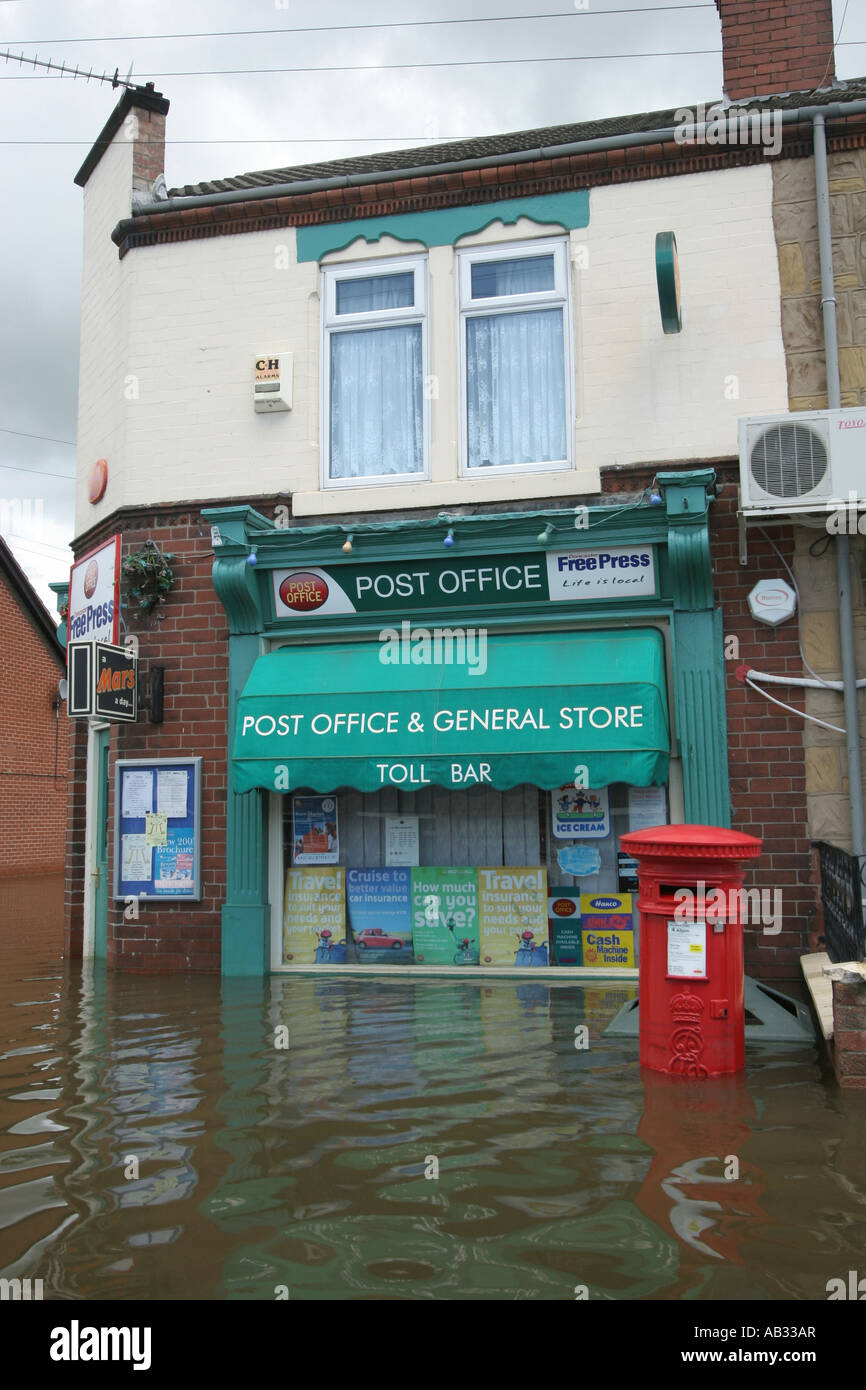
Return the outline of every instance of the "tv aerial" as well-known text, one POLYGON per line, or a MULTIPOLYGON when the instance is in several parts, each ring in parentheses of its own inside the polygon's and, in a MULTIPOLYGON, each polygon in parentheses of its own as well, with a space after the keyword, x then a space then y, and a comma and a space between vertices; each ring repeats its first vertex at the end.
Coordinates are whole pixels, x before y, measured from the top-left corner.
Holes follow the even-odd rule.
POLYGON ((34 67, 58 73, 63 77, 75 79, 83 78, 88 82, 92 80, 110 84, 113 88, 122 87, 129 89, 137 85, 132 82, 132 63, 125 78, 119 77, 119 69, 115 69, 113 76, 105 72, 100 74, 92 69, 86 71, 77 65, 73 67, 63 63, 57 64, 48 60, 40 60, 38 56, 30 57, 26 55, 13 53, 4 49, 0 49, 0 57, 9 62, 16 62, 21 65, 26 63, 34 67))

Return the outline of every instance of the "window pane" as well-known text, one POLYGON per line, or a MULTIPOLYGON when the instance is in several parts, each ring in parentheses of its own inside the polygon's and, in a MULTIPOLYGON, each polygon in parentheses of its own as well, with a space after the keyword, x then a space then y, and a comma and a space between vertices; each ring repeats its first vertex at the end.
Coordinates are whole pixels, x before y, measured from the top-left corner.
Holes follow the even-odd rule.
POLYGON ((555 289, 554 256, 550 255, 516 258, 504 260, 473 262, 471 266, 471 297, 475 299, 551 290, 555 289))
POLYGON ((412 307, 414 303, 414 272, 370 276, 338 280, 336 284, 336 314, 358 313, 399 308, 412 307))
POLYGON ((562 460, 567 457, 565 369, 562 309, 554 309, 474 317, 466 320, 468 466, 472 468, 562 460))
POLYGON ((408 325, 331 334, 330 388, 330 478, 337 479, 423 472, 422 338, 420 325, 408 325))

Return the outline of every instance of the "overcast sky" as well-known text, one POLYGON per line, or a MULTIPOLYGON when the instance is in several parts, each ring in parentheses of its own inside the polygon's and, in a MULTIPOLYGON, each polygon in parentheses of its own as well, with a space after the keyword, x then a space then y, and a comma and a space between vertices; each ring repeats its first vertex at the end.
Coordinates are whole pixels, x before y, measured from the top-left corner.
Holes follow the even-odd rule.
MULTIPOLYGON (((171 100, 167 129, 166 177, 169 187, 247 171, 452 139, 690 104, 721 96, 720 25, 713 0, 663 5, 660 0, 375 0, 362 7, 354 0, 166 0, 0 0, 0 47, 100 72, 133 69, 133 80, 150 81, 171 100), (338 67, 373 69, 335 72, 227 73, 227 69, 338 67), (413 26, 406 22, 504 16, 533 16, 510 21, 413 26), (471 59, 495 59, 546 60, 467 66, 471 59), (272 33, 218 36, 215 32, 259 29, 272 33), (400 63, 448 66, 400 69, 400 63)), ((54 606, 47 582, 68 577, 73 520, 74 447, 75 440, 83 195, 71 180, 120 95, 107 84, 39 76, 0 60, 0 292, 0 529, 44 600, 54 606)), ((843 25, 835 69, 841 79, 866 73, 866 0, 834 0, 834 33, 843 25)))

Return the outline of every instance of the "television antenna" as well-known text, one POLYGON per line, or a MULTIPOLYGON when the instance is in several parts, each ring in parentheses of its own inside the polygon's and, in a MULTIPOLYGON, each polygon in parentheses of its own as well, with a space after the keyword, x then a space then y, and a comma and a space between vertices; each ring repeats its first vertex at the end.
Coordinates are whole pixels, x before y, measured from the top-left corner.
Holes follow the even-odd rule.
POLYGON ((94 80, 98 82, 109 83, 113 88, 122 87, 129 89, 137 86, 131 81, 132 73, 132 63, 125 78, 119 77, 119 69, 115 69, 113 77, 106 72, 100 73, 94 72, 92 68, 87 72, 77 65, 73 67, 62 63, 58 65, 48 60, 39 60, 38 56, 31 57, 21 54, 16 54, 6 50, 0 50, 0 57, 10 62, 26 63, 34 67, 59 73, 61 77, 75 78, 83 78, 87 81, 94 80))

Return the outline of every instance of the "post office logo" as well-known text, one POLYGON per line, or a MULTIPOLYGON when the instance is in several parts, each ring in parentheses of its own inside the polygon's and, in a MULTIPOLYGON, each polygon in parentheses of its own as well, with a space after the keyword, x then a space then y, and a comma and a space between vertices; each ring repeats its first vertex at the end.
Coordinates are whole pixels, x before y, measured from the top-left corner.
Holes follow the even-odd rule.
POLYGON ((90 561, 85 572, 83 584, 84 593, 86 598, 91 598, 95 591, 98 583, 99 571, 97 560, 95 558, 90 561))
POLYGON ((563 917, 574 915, 577 911, 577 906, 573 899, 561 898, 552 903, 552 911, 556 916, 563 917))
POLYGON ((322 576, 306 571, 295 571, 286 576, 279 585, 279 596, 286 607, 296 612, 309 612, 321 608, 327 601, 329 594, 329 586, 322 576))

